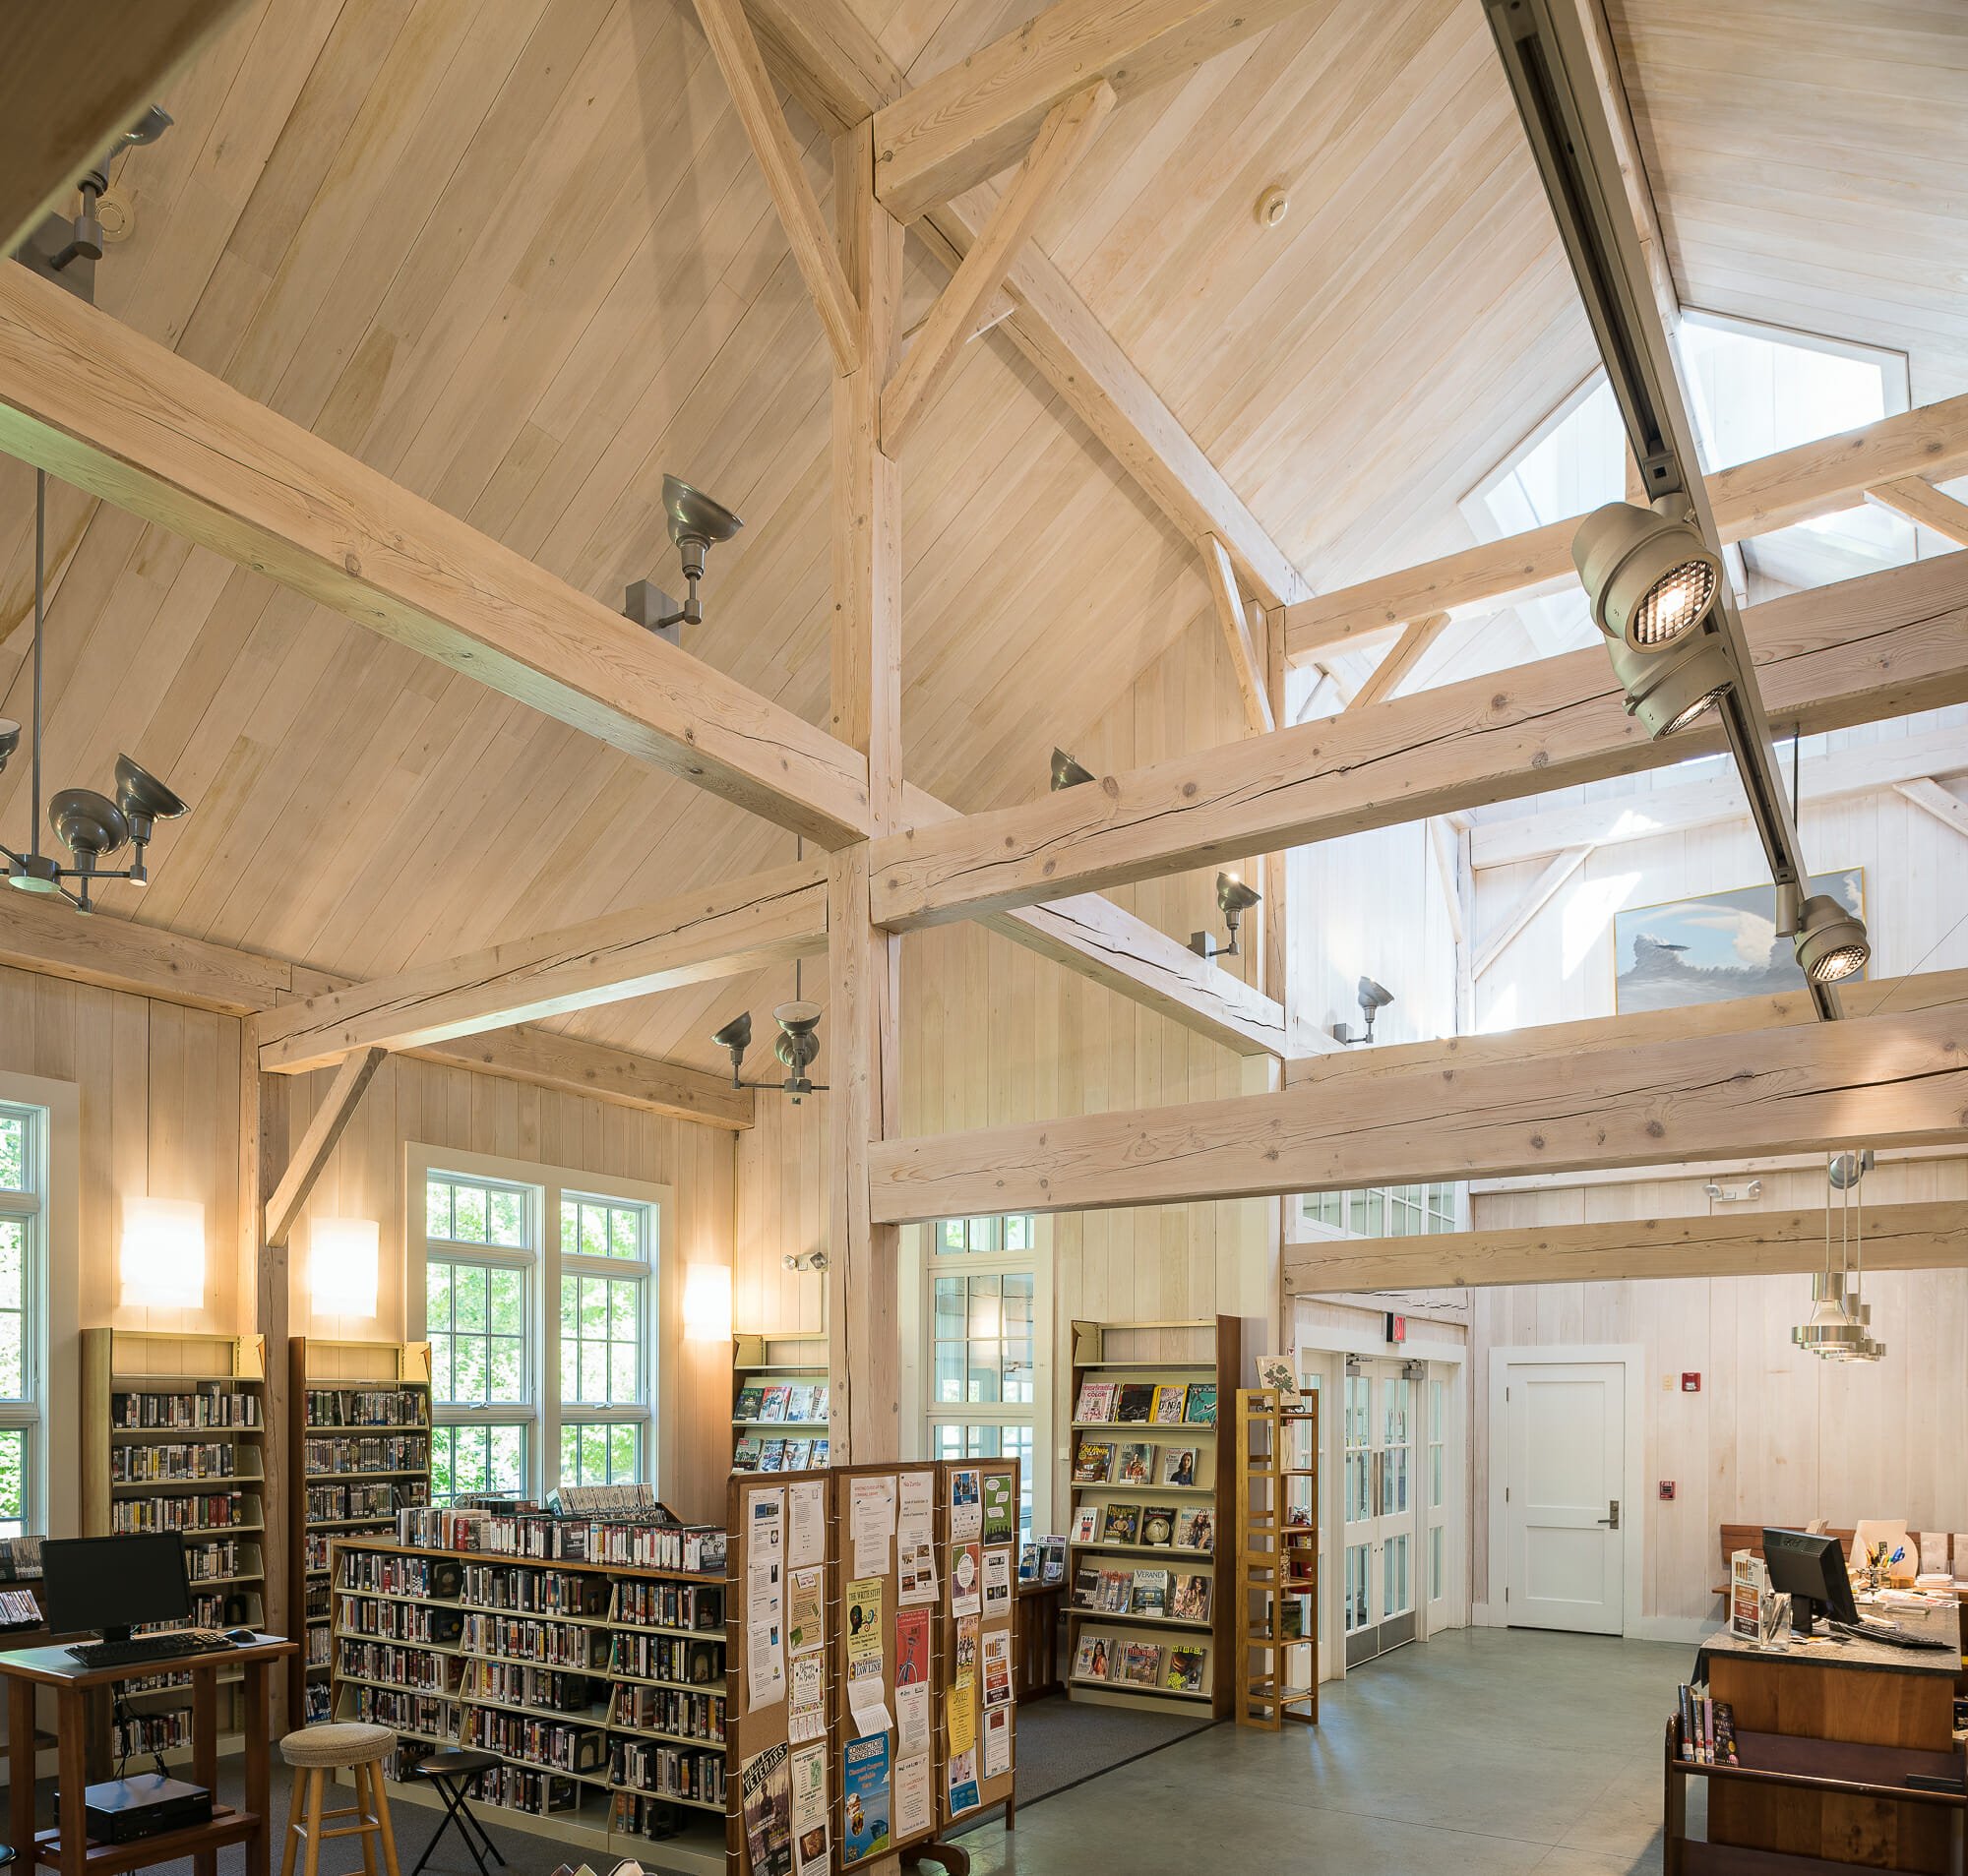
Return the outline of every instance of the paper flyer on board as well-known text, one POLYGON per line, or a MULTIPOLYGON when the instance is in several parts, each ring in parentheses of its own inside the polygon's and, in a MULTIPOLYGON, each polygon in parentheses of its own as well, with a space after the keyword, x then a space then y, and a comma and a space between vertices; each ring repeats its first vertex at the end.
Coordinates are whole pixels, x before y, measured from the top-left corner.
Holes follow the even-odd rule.
POLYGON ((974 1542, 952 1545, 951 1560, 950 1611, 953 1615, 975 1617, 981 1611, 981 1553, 979 1544, 974 1542))
POLYGON ((791 1690, 788 1725, 789 1737, 794 1744, 824 1738, 826 1730, 825 1686, 825 1657, 819 1653, 795 1660, 792 1664, 791 1690))
POLYGON ((1011 1652, 1012 1634, 1008 1631, 1000 1630, 985 1634, 982 1639, 983 1676, 983 1697, 986 1708, 991 1709, 1009 1705, 1013 1698, 1011 1652))
POLYGON ((893 1788, 893 1836, 898 1843, 929 1832, 933 1822, 930 1755, 925 1751, 910 1757, 898 1759, 895 1766, 893 1788))
POLYGON ((798 1569, 825 1564, 826 1483, 822 1481, 795 1483, 787 1487, 788 1508, 787 1568, 798 1569))
POLYGON ((930 1619, 928 1610, 898 1610, 895 1627, 896 1665, 894 1679, 897 1686, 928 1682, 929 1676, 930 1619))
POLYGON ((987 1783, 997 1779, 1012 1770, 1012 1738, 1011 1716, 1008 1709, 986 1714, 982 1760, 983 1779, 987 1783))
POLYGON ((975 1744, 976 1717, 976 1681, 978 1669, 978 1617, 970 1616, 957 1620, 953 1676, 946 1701, 946 1725, 953 1764, 956 1754, 969 1751, 975 1744))
POLYGON ((1015 1512, 1013 1503, 1013 1477, 1009 1474, 996 1473, 985 1475, 982 1482, 982 1502, 981 1539, 987 1545, 1013 1543, 1015 1527, 1015 1512))
POLYGON ((855 1577, 885 1577, 891 1562, 891 1543, 896 1527, 896 1486, 893 1475, 854 1477, 850 1480, 850 1522, 855 1577))
POLYGON ((792 1756, 790 1765, 794 1876, 826 1876, 830 1863, 829 1852, 830 1829, 826 1746, 815 1746, 792 1756))
POLYGON ((885 1734, 849 1741, 843 1750, 843 1866, 851 1866, 888 1850, 891 1841, 890 1746, 885 1734))
POLYGON ((886 1659, 884 1629, 885 1581, 879 1576, 848 1583, 845 1594, 846 1672, 848 1707, 859 1735, 886 1732, 892 1723, 886 1703, 886 1659))
POLYGON ((819 1566, 805 1569, 794 1568, 789 1573, 786 1635, 789 1652, 796 1659, 819 1651, 824 1643, 824 1571, 819 1566))
POLYGON ((949 1807, 953 1816, 978 1806, 980 1798, 976 1770, 976 1753, 973 1747, 959 1752, 953 1750, 949 1763, 949 1807))
POLYGON ((978 1542, 982 1533, 982 1511, 980 1499, 980 1473, 974 1469, 953 1470, 951 1475, 951 1541, 956 1543, 978 1542))
POLYGON ((982 1612, 987 1619, 1007 1617, 1011 1613, 1013 1590, 1013 1550, 1008 1546, 984 1549, 983 1554, 983 1580, 982 1612))
POLYGON ((907 1606, 933 1604, 938 1593, 933 1531, 935 1477, 934 1473, 905 1473, 900 1476, 896 1558, 899 1605, 907 1606))
POLYGON ((926 1682, 895 1687, 895 1711, 898 1754, 904 1755, 927 1750, 930 1742, 930 1690, 926 1682))
POLYGON ((783 1488, 750 1490, 746 1497, 747 1554, 745 1635, 749 1711, 758 1711, 783 1700, 786 1690, 783 1643, 783 1488))
POLYGON ((787 1747, 782 1743, 771 1746, 744 1763, 741 1775, 744 1825, 753 1876, 792 1876, 791 1796, 787 1747))

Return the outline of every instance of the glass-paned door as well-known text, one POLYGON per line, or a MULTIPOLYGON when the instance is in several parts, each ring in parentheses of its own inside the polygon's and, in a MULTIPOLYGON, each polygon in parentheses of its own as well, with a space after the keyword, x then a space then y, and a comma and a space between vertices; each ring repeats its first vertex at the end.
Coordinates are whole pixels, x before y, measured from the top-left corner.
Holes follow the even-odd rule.
POLYGON ((1348 1668, 1416 1638, 1420 1576, 1420 1479, 1418 1410, 1419 1385, 1399 1361, 1350 1361, 1343 1381, 1343 1562, 1342 1608, 1348 1668))

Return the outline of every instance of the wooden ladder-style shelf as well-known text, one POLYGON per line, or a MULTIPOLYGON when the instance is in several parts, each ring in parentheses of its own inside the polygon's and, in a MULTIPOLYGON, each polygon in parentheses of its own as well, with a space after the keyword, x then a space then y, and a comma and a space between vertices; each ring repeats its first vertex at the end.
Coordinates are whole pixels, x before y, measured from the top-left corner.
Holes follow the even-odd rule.
POLYGON ((1236 1391, 1236 1446, 1229 1458, 1235 1470, 1237 1724, 1278 1731, 1286 1720, 1318 1724, 1319 1397, 1313 1390, 1259 1388, 1236 1391))

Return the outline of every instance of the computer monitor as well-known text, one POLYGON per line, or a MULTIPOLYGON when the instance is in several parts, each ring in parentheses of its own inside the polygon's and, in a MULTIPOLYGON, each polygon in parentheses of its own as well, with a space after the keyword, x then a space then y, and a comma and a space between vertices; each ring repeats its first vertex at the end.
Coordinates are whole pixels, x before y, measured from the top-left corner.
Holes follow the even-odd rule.
POLYGON ((1823 1608, 1834 1622, 1856 1625, 1858 1618, 1842 1544, 1834 1536, 1768 1528, 1762 1532, 1763 1553, 1772 1588, 1792 1596, 1792 1630, 1799 1635, 1812 1634, 1818 1611, 1823 1608))
POLYGON ((182 1538, 177 1532, 45 1541, 41 1548, 49 1629, 58 1634, 94 1630, 110 1641, 127 1641, 136 1625, 186 1621, 192 1610, 182 1538))

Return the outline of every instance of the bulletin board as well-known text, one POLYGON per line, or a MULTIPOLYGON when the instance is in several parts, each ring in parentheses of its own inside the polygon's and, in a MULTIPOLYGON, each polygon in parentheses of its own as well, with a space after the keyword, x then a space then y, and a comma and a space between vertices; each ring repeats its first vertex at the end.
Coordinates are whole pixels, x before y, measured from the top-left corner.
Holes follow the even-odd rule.
POLYGON ((944 1461, 939 1465, 938 1537, 941 1567, 939 1602, 944 1631, 938 1750, 938 1821, 944 1825, 1013 1799, 1015 1768, 1016 1548, 1020 1479, 1017 1460, 944 1461))
POLYGON ((733 1475, 727 1496, 727 1867, 743 1876, 816 1876, 839 1867, 832 1854, 836 1783, 832 1737, 835 1704, 833 1636, 839 1617, 833 1602, 833 1553, 836 1537, 830 1471, 733 1475))

